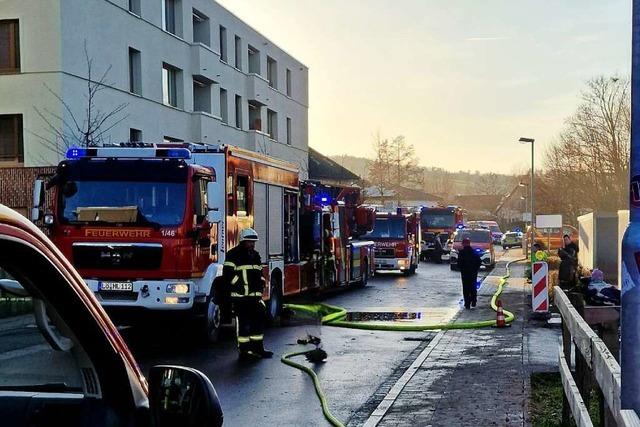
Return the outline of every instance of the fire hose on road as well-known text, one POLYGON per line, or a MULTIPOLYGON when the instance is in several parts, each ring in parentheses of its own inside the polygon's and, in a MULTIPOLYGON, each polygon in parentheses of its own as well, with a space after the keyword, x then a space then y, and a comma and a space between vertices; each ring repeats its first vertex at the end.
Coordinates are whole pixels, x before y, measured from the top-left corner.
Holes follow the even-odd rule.
MULTIPOLYGON (((322 325, 354 329, 407 332, 419 332, 431 330, 472 329, 496 326, 497 320, 488 320, 472 322, 436 324, 425 325, 389 324, 347 321, 347 309, 327 304, 318 303, 305 305, 299 304, 288 304, 284 306, 294 311, 320 316, 322 325)), ((309 367, 292 361, 291 358, 304 355, 311 361, 319 362, 318 357, 318 351, 327 354, 317 347, 312 350, 287 353, 281 357, 281 362, 304 372, 311 376, 315 389, 320 401, 325 418, 334 426, 344 426, 330 411, 325 394, 322 390, 317 374, 309 367)), ((508 261, 506 268, 506 274, 500 278, 497 288, 490 301, 490 305, 493 311, 497 311, 497 302, 510 276, 510 267, 513 263, 526 260, 526 258, 508 261)), ((515 315, 511 312, 504 309, 505 323, 509 324, 515 320, 515 315)))

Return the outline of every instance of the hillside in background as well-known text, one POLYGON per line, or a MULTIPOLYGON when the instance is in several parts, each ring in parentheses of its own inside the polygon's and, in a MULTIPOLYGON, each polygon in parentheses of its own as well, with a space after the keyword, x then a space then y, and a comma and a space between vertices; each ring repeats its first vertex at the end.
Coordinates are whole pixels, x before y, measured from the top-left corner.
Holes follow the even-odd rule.
MULTIPOLYGON (((516 175, 509 175, 489 173, 481 173, 477 171, 461 171, 453 172, 434 167, 423 167, 424 181, 423 190, 429 193, 445 196, 480 194, 503 195, 509 192, 518 181, 516 175)), ((366 158, 348 155, 331 155, 331 159, 365 179, 368 179, 368 171, 371 160, 366 158)))

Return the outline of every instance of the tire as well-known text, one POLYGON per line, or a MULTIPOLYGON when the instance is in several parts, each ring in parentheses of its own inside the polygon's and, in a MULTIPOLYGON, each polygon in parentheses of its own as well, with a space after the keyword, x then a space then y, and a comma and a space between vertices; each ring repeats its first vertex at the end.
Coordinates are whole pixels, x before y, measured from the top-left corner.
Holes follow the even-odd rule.
POLYGON ((282 293, 281 284, 280 280, 276 277, 272 277, 270 285, 270 299, 266 302, 267 314, 267 318, 269 325, 273 325, 282 312, 282 297, 283 299, 282 293))
POLYGON ((409 270, 409 274, 411 275, 415 275, 417 270, 418 266, 417 264, 412 264, 409 270))
POLYGON ((363 273, 359 282, 357 282, 357 286, 363 288, 367 286, 369 278, 369 275, 368 260, 365 260, 363 265, 364 269, 364 273, 363 273))
POLYGON ((195 319, 196 325, 195 329, 199 340, 204 343, 214 343, 218 341, 220 337, 222 326, 222 311, 220 306, 216 303, 212 297, 212 292, 210 292, 203 307, 199 311, 196 315, 195 319))

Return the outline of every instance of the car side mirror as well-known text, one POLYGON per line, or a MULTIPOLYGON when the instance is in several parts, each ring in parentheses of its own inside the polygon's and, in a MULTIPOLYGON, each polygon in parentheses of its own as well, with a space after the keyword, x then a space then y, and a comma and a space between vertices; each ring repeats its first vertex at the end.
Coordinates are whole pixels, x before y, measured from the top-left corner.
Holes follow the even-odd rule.
POLYGON ((223 414, 217 393, 209 379, 200 371, 187 367, 164 365, 159 365, 151 368, 149 378, 149 400, 153 427, 178 426, 223 426, 223 414))

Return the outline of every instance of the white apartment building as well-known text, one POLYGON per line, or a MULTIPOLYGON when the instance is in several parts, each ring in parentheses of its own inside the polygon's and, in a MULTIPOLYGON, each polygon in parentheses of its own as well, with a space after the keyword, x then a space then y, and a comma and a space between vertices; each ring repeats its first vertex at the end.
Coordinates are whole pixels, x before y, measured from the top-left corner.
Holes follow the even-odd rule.
POLYGON ((60 135, 74 133, 74 117, 80 128, 87 119, 88 69, 84 45, 92 62, 92 80, 97 81, 106 72, 105 86, 96 95, 92 116, 109 113, 124 104, 124 110, 110 119, 100 128, 104 142, 138 141, 153 142, 187 141, 214 144, 231 144, 291 161, 299 165, 304 175, 308 169, 308 68, 213 0, 1 0, 0 5, 0 166, 36 166, 58 163, 62 151, 51 148, 66 143, 60 135))

